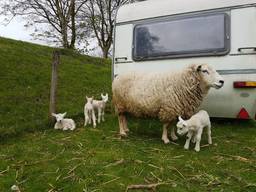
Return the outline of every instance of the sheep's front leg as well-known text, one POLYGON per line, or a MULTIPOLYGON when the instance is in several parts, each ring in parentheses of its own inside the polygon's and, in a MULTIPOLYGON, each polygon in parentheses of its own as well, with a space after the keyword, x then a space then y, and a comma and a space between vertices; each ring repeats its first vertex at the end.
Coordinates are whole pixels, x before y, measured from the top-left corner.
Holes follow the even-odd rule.
POLYGON ((171 143, 170 142, 170 140, 168 138, 168 128, 170 125, 170 123, 165 123, 163 126, 162 140, 163 140, 165 144, 171 143))
POLYGON ((119 113, 118 115, 119 125, 120 135, 123 136, 127 136, 127 135, 124 129, 124 120, 123 120, 125 117, 123 113, 119 113))
POLYGON ((190 130, 187 135, 186 144, 185 142, 184 149, 188 150, 189 149, 190 141, 193 135, 193 134, 190 130))
POLYGON ((208 138, 208 143, 211 144, 212 144, 211 131, 211 125, 209 125, 207 126, 208 138))
POLYGON ((200 128, 197 132, 196 136, 196 140, 195 151, 199 152, 200 150, 200 145, 201 137, 203 129, 204 128, 200 128))

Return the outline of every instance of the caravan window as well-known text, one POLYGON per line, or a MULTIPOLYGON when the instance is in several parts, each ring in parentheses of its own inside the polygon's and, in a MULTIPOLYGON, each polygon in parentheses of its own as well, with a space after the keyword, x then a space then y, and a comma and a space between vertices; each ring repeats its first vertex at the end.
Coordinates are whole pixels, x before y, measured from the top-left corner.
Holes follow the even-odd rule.
POLYGON ((133 56, 134 60, 144 60, 168 57, 182 57, 191 56, 214 55, 220 55, 227 54, 229 50, 229 28, 228 15, 223 13, 218 14, 198 16, 168 20, 136 25, 134 29, 134 43, 133 56))

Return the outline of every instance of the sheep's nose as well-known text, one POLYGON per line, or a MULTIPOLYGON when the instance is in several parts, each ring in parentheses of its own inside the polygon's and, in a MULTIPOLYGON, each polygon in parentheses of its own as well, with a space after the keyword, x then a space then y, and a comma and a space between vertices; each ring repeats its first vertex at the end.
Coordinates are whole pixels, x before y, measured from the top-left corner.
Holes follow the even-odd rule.
POLYGON ((224 80, 219 80, 219 84, 220 82, 223 86, 224 83, 224 80))

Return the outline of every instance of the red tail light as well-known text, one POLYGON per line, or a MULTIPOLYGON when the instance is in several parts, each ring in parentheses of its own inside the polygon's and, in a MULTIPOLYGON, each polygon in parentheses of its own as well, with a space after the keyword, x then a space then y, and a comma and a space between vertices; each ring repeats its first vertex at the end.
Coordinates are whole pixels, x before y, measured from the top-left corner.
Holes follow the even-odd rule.
POLYGON ((233 87, 236 88, 256 88, 256 81, 237 81, 233 83, 233 87))
POLYGON ((249 119, 250 117, 248 113, 245 108, 242 108, 238 114, 237 117, 239 119, 249 119))

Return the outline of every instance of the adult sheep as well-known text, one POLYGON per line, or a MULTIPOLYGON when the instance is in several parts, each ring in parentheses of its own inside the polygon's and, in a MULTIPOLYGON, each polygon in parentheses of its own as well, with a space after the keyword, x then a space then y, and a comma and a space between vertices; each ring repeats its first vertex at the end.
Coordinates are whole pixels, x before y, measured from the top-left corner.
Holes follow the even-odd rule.
MULTIPOLYGON (((118 114, 120 133, 120 135, 125 136, 129 130, 127 126, 127 121, 125 115, 126 112, 138 117, 147 117, 158 118, 163 124, 162 140, 166 143, 170 142, 167 135, 168 127, 175 122, 178 116, 185 118, 190 118, 196 111, 211 87, 218 89, 223 86, 224 82, 223 78, 210 66, 206 64, 199 65, 197 64, 187 66, 182 72, 171 72, 173 71, 155 73, 129 72, 119 75, 114 79, 112 85, 113 99, 113 103, 118 114)), ((172 140, 177 140, 174 125, 171 131, 171 136, 172 140)))

